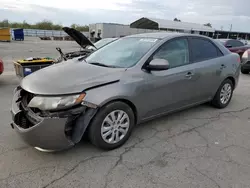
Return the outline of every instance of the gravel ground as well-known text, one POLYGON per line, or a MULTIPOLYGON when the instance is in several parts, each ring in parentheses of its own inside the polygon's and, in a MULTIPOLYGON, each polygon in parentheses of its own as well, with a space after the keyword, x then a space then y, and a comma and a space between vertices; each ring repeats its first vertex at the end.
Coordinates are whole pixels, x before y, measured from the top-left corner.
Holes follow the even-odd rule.
MULTIPOLYGON (((220 110, 204 105, 180 112, 137 126, 128 142, 120 148, 112 151, 105 152, 96 148, 87 142, 83 141, 70 150, 56 153, 45 153, 37 151, 24 143, 10 127, 11 116, 9 112, 13 89, 20 81, 13 75, 7 73, 0 76, 0 102, 1 106, 0 113, 1 126, 0 137, 0 188, 31 188, 74 187, 85 188, 89 187, 97 188, 122 187, 176 188, 250 188, 250 182, 250 75, 241 75, 239 84, 229 105, 226 109, 220 110)), ((79 48, 72 42, 37 42, 24 41, 24 46, 22 42, 0 43, 1 57, 3 52, 5 63, 11 74, 11 60, 23 56, 32 56, 28 50, 32 48, 32 54, 38 54, 53 55, 48 51, 53 50, 57 53, 54 49, 58 43, 66 49, 79 48), (50 43, 54 44, 49 47, 50 43)))

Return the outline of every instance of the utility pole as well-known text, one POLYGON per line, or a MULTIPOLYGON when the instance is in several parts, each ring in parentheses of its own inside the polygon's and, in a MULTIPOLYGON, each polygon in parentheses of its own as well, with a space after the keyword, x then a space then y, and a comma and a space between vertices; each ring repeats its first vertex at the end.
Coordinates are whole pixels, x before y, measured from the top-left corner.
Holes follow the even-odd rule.
POLYGON ((229 30, 227 38, 230 38, 230 34, 232 30, 232 24, 230 24, 230 30, 229 30))

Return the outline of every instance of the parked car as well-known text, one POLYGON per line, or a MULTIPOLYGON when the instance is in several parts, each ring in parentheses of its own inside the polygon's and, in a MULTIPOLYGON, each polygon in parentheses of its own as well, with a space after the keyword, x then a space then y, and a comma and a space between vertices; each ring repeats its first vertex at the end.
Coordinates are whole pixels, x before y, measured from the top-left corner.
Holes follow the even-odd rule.
POLYGON ((3 73, 4 69, 4 65, 2 60, 0 58, 0 75, 3 73))
POLYGON ((250 72, 250 49, 248 50, 246 50, 242 56, 241 68, 241 72, 244 74, 249 74, 250 72))
POLYGON ((237 53, 240 55, 241 58, 243 54, 247 49, 250 49, 250 45, 247 44, 242 42, 242 41, 234 39, 215 39, 218 40, 220 42, 227 48, 232 52, 237 53))
POLYGON ((230 102, 239 79, 240 71, 240 59, 238 54, 232 53, 221 44, 207 37, 198 35, 161 32, 133 35, 124 37, 92 53, 86 58, 78 58, 57 64, 40 70, 24 78, 14 92, 11 110, 13 120, 11 125, 24 140, 38 150, 46 151, 50 150, 55 151, 71 147, 79 142, 83 136, 88 136, 91 142, 97 147, 108 150, 118 148, 128 140, 135 125, 175 111, 181 110, 207 102, 218 108, 225 108, 230 102))
POLYGON ((245 44, 246 45, 248 45, 248 41, 242 38, 237 38, 237 40, 238 40, 245 44))
POLYGON ((63 27, 62 29, 74 40, 79 44, 82 49, 71 52, 63 53, 61 49, 59 47, 55 49, 60 53, 60 55, 58 59, 57 57, 56 63, 62 62, 63 60, 67 61, 66 60, 78 57, 87 55, 92 52, 118 39, 116 38, 105 38, 100 40, 93 44, 90 40, 79 31, 73 28, 67 27, 63 27))

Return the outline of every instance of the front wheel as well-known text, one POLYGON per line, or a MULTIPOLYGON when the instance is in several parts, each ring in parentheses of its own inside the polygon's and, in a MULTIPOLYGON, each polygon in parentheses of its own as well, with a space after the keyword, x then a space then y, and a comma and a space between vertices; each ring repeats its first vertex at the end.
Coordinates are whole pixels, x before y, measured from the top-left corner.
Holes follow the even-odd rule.
POLYGON ((216 93, 212 101, 212 105, 216 107, 217 108, 221 109, 226 107, 230 103, 233 93, 233 84, 231 80, 229 79, 227 79, 223 81, 216 93))
POLYGON ((127 141, 131 134, 133 128, 135 124, 135 119, 133 111, 128 105, 122 102, 113 102, 101 108, 99 112, 96 115, 90 125, 89 132, 89 136, 91 143, 98 147, 102 149, 109 150, 111 150, 119 147, 125 143, 127 141))

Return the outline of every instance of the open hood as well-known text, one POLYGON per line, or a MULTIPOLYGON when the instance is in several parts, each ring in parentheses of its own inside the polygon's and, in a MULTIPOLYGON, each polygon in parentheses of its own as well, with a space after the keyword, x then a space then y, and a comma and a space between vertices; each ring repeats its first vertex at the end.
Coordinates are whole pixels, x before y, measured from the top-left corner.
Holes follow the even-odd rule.
POLYGON ((77 42, 82 48, 87 48, 85 47, 89 45, 94 47, 95 48, 96 48, 92 42, 85 36, 80 32, 72 28, 68 27, 64 27, 62 28, 64 32, 65 32, 77 42))

